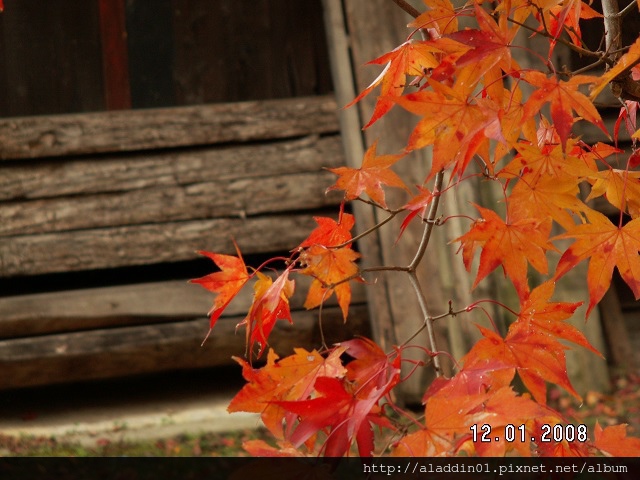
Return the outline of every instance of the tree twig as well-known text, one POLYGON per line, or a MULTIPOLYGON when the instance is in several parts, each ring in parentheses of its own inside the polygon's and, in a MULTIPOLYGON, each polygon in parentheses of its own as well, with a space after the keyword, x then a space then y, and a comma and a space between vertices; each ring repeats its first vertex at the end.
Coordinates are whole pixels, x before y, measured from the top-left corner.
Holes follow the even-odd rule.
POLYGON ((428 216, 424 220, 426 223, 420 245, 413 259, 408 267, 410 271, 415 271, 416 268, 421 261, 423 257, 429 242, 431 234, 436 223, 435 221, 437 214, 444 176, 444 170, 440 170, 436 175, 433 192, 434 197, 429 209, 428 216))
POLYGON ((411 5, 404 0, 393 0, 400 8, 413 17, 416 18, 420 15, 420 12, 411 5))

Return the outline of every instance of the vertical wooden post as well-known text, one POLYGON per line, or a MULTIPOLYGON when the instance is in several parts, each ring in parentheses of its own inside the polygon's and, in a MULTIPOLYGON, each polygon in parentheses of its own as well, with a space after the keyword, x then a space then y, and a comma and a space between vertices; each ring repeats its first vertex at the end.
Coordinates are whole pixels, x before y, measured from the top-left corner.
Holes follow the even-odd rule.
MULTIPOLYGON (((361 68, 365 63, 391 50, 404 41, 408 31, 404 26, 411 20, 398 6, 387 0, 324 0, 324 4, 335 89, 339 105, 345 105, 370 83, 378 72, 361 68)), ((397 272, 390 272, 366 279, 376 283, 368 291, 372 321, 372 330, 377 341, 387 349, 408 339, 419 329, 424 320, 407 275, 397 272)), ((378 139, 378 154, 392 154, 403 150, 414 123, 412 116, 398 107, 362 134, 361 127, 370 117, 377 99, 373 93, 350 109, 341 111, 341 131, 349 165, 357 168, 361 166, 364 149, 378 139)), ((365 255, 365 267, 373 265, 408 265, 417 249, 423 228, 417 221, 406 230, 400 243, 395 246, 401 219, 394 219, 391 224, 359 242, 359 246, 365 255)), ((447 303, 438 274, 440 261, 435 249, 429 249, 418 273, 434 315, 446 311, 447 303)), ((395 169, 408 184, 422 184, 429 170, 429 157, 422 152, 417 152, 395 169)), ((432 370, 419 369, 401 387, 400 395, 405 403, 420 403, 428 380, 424 374, 432 370)), ((358 229, 362 231, 380 221, 387 214, 357 202, 354 206, 358 229)), ((403 377, 412 371, 416 362, 429 362, 428 356, 421 349, 408 349, 403 356, 403 377)), ((406 202, 406 194, 389 190, 386 198, 390 205, 399 206, 406 202)), ((413 344, 429 348, 425 331, 412 340, 413 344)), ((447 350, 446 337, 440 328, 438 339, 440 350, 447 350)))
POLYGON ((131 98, 129 76, 127 37, 124 0, 99 0, 99 12, 100 32, 102 44, 102 57, 105 103, 107 110, 131 109, 131 98))

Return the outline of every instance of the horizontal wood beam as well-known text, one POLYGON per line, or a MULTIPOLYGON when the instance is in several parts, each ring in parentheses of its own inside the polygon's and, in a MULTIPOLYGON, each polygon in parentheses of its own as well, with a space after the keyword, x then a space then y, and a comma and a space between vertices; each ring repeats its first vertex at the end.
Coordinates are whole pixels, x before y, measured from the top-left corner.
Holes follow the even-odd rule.
MULTIPOLYGON (((208 328, 208 319, 124 328, 118 328, 0 341, 0 361, 2 368, 0 379, 0 389, 5 389, 125 376, 145 373, 226 365, 232 363, 231 356, 244 356, 244 334, 235 332, 235 326, 243 317, 221 320, 204 346, 200 346, 208 328)), ((271 344, 279 355, 284 356, 293 353, 293 347, 319 348, 321 343, 317 311, 296 311, 293 326, 284 320, 277 323, 270 337, 271 344)), ((351 310, 348 322, 344 324, 339 307, 331 307, 323 310, 323 327, 329 343, 351 338, 355 335, 369 335, 366 306, 355 306, 351 310)))
POLYGON ((235 180, 296 173, 316 172, 325 167, 337 167, 345 164, 340 135, 323 136, 311 135, 300 139, 275 141, 261 144, 207 147, 137 153, 113 154, 81 158, 17 162, 3 165, 0 174, 0 200, 19 200, 137 190, 155 187, 172 187, 204 182, 230 182, 235 180))
MULTIPOLYGON (((155 323, 175 322, 181 320, 190 320, 204 316, 213 303, 214 294, 195 284, 190 284, 185 280, 177 280, 47 293, 0 297, 0 339, 24 337, 67 332, 155 323)), ((251 286, 247 285, 229 305, 221 318, 244 316, 249 309, 254 295, 251 286)), ((309 276, 295 276, 296 287, 290 302, 291 310, 302 310, 311 280, 309 276)), ((366 302, 364 284, 352 282, 352 305, 366 302)), ((334 295, 324 303, 328 307, 337 305, 334 295)))
POLYGON ((307 237, 316 224, 309 214, 293 214, 240 218, 229 218, 119 227, 10 237, 0 237, 0 276, 5 277, 106 268, 190 260, 198 257, 195 251, 202 250, 231 253, 236 252, 231 239, 235 238, 244 254, 289 251, 307 237))
POLYGON ((80 155, 86 154, 143 150, 285 138, 338 131, 337 108, 333 95, 289 99, 225 103, 183 107, 132 110, 48 116, 18 117, 0 119, 0 159, 18 159, 80 155))
POLYGON ((342 197, 337 191, 325 196, 325 191, 335 180, 335 176, 328 172, 320 172, 252 178, 240 178, 233 181, 222 181, 197 183, 186 186, 152 188, 113 193, 37 200, 22 202, 0 203, 0 237, 4 236, 34 234, 119 226, 169 222, 173 221, 230 217, 240 217, 315 209, 339 204, 342 197))

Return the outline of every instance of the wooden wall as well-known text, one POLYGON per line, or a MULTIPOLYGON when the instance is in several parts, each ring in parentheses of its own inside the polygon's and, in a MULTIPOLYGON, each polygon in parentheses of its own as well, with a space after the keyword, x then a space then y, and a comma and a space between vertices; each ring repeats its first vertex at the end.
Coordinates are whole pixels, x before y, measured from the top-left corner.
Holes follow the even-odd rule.
POLYGON ((332 90, 320 1, 274 0, 113 0, 58 0, 51 2, 36 0, 21 0, 8 5, 0 18, 0 117, 82 112, 128 108, 146 108, 191 105, 206 103, 272 99, 327 94, 332 90))
MULTIPOLYGON (((0 389, 228 364, 232 355, 244 355, 244 334, 234 332, 250 305, 250 289, 226 312, 204 347, 199 347, 208 330, 206 315, 214 295, 186 281, 214 270, 215 266, 195 253, 199 250, 234 253, 232 238, 237 241, 248 263, 257 266, 264 258, 296 247, 314 227, 313 215, 335 215, 340 194, 323 195, 335 177, 322 168, 345 164, 329 71, 319 1, 201 1, 191 0, 60 2, 54 7, 28 0, 0 15, 0 99, 0 389), (45 38, 27 42, 35 33, 28 21, 33 15, 45 38), (38 16, 53 14, 48 24, 38 16)), ((294 325, 283 322, 274 329, 272 346, 284 356, 296 345, 315 348, 321 343, 316 311, 304 311, 304 284, 292 300, 294 325)), ((345 325, 335 303, 323 310, 323 325, 329 342, 369 332, 365 293, 356 287, 349 322, 345 325)))

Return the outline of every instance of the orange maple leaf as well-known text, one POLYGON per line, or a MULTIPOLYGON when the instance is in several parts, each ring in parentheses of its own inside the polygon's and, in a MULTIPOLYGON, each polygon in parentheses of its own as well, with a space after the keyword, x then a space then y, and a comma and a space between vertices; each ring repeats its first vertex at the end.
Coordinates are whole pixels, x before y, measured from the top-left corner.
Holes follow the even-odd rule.
POLYGON ((538 177, 529 173, 521 176, 508 198, 508 214, 510 219, 529 219, 536 218, 542 220, 549 216, 565 229, 573 227, 576 223, 576 217, 581 218, 580 214, 588 209, 587 205, 578 198, 580 192, 577 180, 565 177, 558 178, 547 174, 538 177))
POLYGON ((453 451, 458 435, 469 433, 469 425, 474 424, 481 424, 486 416, 483 412, 477 413, 477 409, 490 398, 490 394, 485 393, 471 394, 457 394, 448 386, 446 386, 426 400, 424 425, 417 431, 402 438, 393 449, 392 456, 439 456, 453 451))
POLYGON ((483 406, 482 410, 484 414, 482 421, 491 425, 491 435, 496 437, 498 441, 484 442, 481 438, 477 438, 474 444, 477 454, 481 456, 502 457, 511 450, 515 450, 522 456, 531 456, 531 440, 535 419, 544 413, 544 409, 527 394, 519 395, 509 386, 500 388, 491 396, 483 406), (518 425, 517 440, 513 442, 506 441, 505 430, 507 425, 518 425), (519 430, 522 425, 526 428, 524 434, 519 430))
POLYGON ((518 143, 514 145, 519 154, 511 162, 498 172, 498 176, 502 178, 518 178, 525 174, 529 174, 534 180, 538 177, 545 175, 562 180, 572 180, 577 183, 576 177, 586 177, 597 171, 597 167, 593 161, 592 155, 586 154, 577 146, 575 140, 569 140, 566 145, 566 153, 560 145, 546 145, 540 146, 527 143, 518 143))
POLYGON ((455 90, 437 82, 429 81, 434 90, 424 90, 396 98, 395 101, 407 110, 422 117, 410 137, 407 147, 408 151, 433 145, 433 159, 429 178, 441 170, 454 165, 453 173, 461 174, 472 157, 482 143, 488 141, 484 135, 484 131, 487 121, 480 107, 472 103, 468 97, 469 91, 455 90))
POLYGON ((448 0, 423 0, 423 2, 428 9, 412 21, 409 26, 426 30, 433 33, 431 34, 432 38, 452 33, 458 30, 458 15, 452 3, 448 0))
POLYGON ((300 255, 300 262, 307 267, 299 272, 314 277, 304 304, 306 309, 311 309, 320 305, 335 292, 345 320, 346 320, 351 297, 351 288, 348 281, 358 279, 359 268, 354 262, 361 256, 349 246, 335 249, 318 245, 307 248, 300 255))
POLYGON ((234 243, 238 257, 227 255, 219 254, 203 251, 197 253, 208 257, 222 270, 194 280, 190 280, 190 283, 196 283, 217 294, 213 305, 208 314, 210 317, 210 331, 224 310, 251 277, 248 273, 238 246, 234 243))
POLYGON ((603 429, 597 421, 594 431, 594 443, 595 447, 607 456, 616 457, 636 457, 640 456, 640 438, 627 437, 626 424, 622 424, 613 426, 609 426, 603 429))
POLYGON ((371 64, 386 65, 384 69, 376 79, 351 102, 345 108, 349 107, 358 102, 381 83, 381 90, 371 118, 364 128, 366 129, 389 111, 394 105, 392 98, 401 96, 407 84, 407 75, 421 77, 425 75, 429 69, 436 67, 439 63, 432 53, 441 51, 434 42, 426 41, 409 40, 388 53, 367 63, 371 64))
POLYGON ((530 294, 521 300, 520 309, 517 320, 530 329, 539 331, 560 339, 571 341, 589 350, 598 355, 602 356, 589 342, 581 331, 572 325, 566 322, 574 313, 577 308, 581 306, 583 302, 572 303, 562 302, 549 302, 555 288, 554 280, 549 280, 532 290, 530 294))
POLYGON ((292 429, 295 419, 293 415, 286 416, 283 408, 272 402, 276 400, 303 400, 309 398, 313 391, 313 387, 318 377, 328 377, 341 378, 347 373, 339 357, 347 350, 343 347, 334 348, 325 358, 315 350, 311 352, 301 348, 294 349, 295 353, 280 360, 273 350, 269 350, 266 365, 259 369, 255 369, 246 361, 237 357, 233 359, 241 365, 243 378, 248 382, 236 395, 231 401, 227 409, 230 413, 239 411, 259 413, 265 425, 276 438, 283 439, 285 435, 284 431, 283 418, 288 429, 292 429))
POLYGON ((355 224, 355 220, 354 216, 348 213, 344 213, 342 204, 338 221, 331 218, 325 217, 313 217, 318 225, 302 243, 298 247, 298 249, 312 246, 321 245, 327 247, 334 247, 347 242, 352 238, 351 230, 355 224))
POLYGON ((335 292, 344 317, 346 320, 351 296, 350 280, 357 279, 358 267, 354 262, 361 256, 353 250, 348 242, 352 237, 350 231, 356 222, 352 214, 344 213, 342 204, 338 221, 324 217, 313 217, 318 225, 304 241, 298 246, 300 263, 304 268, 299 272, 314 277, 307 296, 304 306, 309 309, 317 307, 321 304, 335 292), (332 248, 346 243, 348 245, 338 248, 332 248))
POLYGON ((502 265, 505 273, 513 283, 521 299, 529 292, 527 276, 527 264, 531 264, 540 273, 547 274, 547 267, 546 250, 556 250, 547 240, 551 230, 551 219, 522 219, 506 224, 494 211, 475 205, 481 214, 483 218, 474 222, 469 232, 452 241, 460 242, 463 253, 463 259, 466 269, 470 271, 476 248, 482 247, 478 271, 473 288, 499 265, 502 265))
POLYGON ((580 400, 580 397, 572 386, 567 375, 566 360, 564 352, 567 348, 545 332, 530 328, 523 322, 516 322, 512 323, 505 338, 485 328, 478 326, 484 337, 474 347, 476 358, 495 358, 510 366, 515 367, 521 379, 538 403, 546 405, 546 381, 559 385, 580 400))
POLYGON ((545 103, 550 102, 552 120, 560 138, 563 150, 569 137, 574 121, 572 110, 586 120, 598 126, 608 137, 608 133, 596 108, 590 100, 578 90, 580 85, 593 83, 597 81, 598 77, 578 75, 574 76, 568 81, 561 81, 555 76, 548 77, 539 71, 528 71, 521 73, 521 78, 538 88, 531 95, 524 106, 523 121, 537 114, 545 103))
POLYGON ((553 239, 573 238, 577 239, 563 254, 558 264, 554 279, 559 279, 583 260, 589 258, 587 281, 590 296, 590 300, 586 315, 588 316, 593 308, 603 297, 610 285, 614 267, 617 267, 622 277, 633 292, 636 299, 640 298, 640 258, 637 254, 640 250, 640 219, 634 219, 622 227, 614 225, 605 215, 591 209, 587 214, 590 223, 578 225, 553 239))
POLYGON ((361 168, 355 169, 356 168, 341 167, 329 169, 332 173, 339 175, 339 177, 335 184, 329 187, 327 191, 339 189, 345 191, 345 200, 352 200, 358 197, 364 191, 373 201, 386 208, 386 204, 384 192, 381 185, 386 185, 403 189, 409 191, 404 182, 389 168, 405 155, 401 154, 376 156, 377 141, 375 141, 365 154, 361 168))

